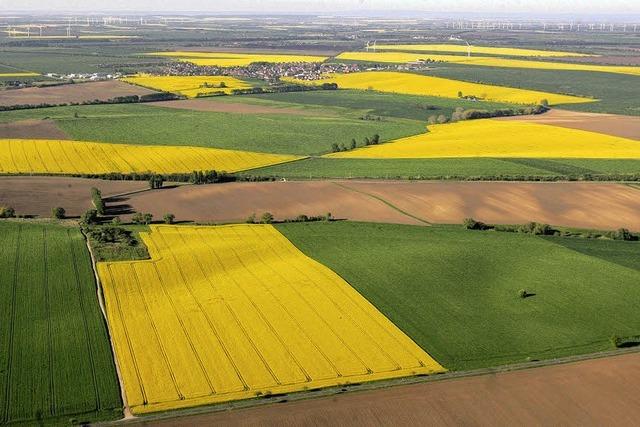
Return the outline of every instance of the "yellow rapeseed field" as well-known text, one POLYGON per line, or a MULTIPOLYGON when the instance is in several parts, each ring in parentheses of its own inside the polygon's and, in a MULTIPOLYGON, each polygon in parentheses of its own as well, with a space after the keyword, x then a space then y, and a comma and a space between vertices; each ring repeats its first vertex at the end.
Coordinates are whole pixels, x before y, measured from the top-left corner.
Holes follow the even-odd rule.
POLYGON ((514 59, 491 57, 474 56, 468 57, 465 55, 447 55, 423 53, 395 52, 346 52, 337 56, 338 59, 376 62, 391 63, 407 63, 427 60, 467 64, 469 65, 514 68, 523 68, 557 70, 585 71, 602 72, 633 75, 640 76, 640 67, 628 66, 615 66, 597 65, 578 63, 564 63, 558 62, 514 59))
MULTIPOLYGON (((540 57, 579 57, 598 56, 596 55, 584 54, 575 52, 555 51, 502 47, 471 46, 470 48, 472 55, 477 54, 486 54, 507 56, 540 57)), ((469 47, 465 45, 441 44, 409 44, 387 45, 376 44, 377 50, 392 51, 439 52, 468 53, 469 47)))
POLYGON ((271 54, 257 54, 241 53, 219 52, 205 52, 177 51, 175 52, 161 52, 151 53, 148 55, 177 58, 182 61, 189 62, 202 66, 218 66, 222 67, 243 66, 258 62, 280 63, 291 62, 324 62, 328 57, 305 55, 271 54))
POLYGON ((127 173, 140 172, 173 173, 184 173, 196 170, 213 170, 234 172, 291 161, 301 158, 294 156, 258 153, 211 148, 195 147, 154 146, 54 140, 0 139, 0 173, 86 174, 101 174, 113 172, 127 173))
MULTIPOLYGON (((305 83, 321 84, 327 82, 337 83, 340 89, 360 89, 365 90, 370 89, 385 92, 452 98, 458 98, 459 92, 462 92, 463 96, 475 96, 490 101, 495 101, 519 104, 537 104, 545 98, 551 105, 590 102, 594 101, 593 99, 499 86, 472 83, 449 79, 399 72, 360 72, 362 73, 338 74, 330 74, 324 79, 305 83)), ((305 81, 296 81, 301 84, 305 81)))
POLYGON ((271 225, 233 225, 212 227, 190 226, 151 226, 151 233, 140 233, 149 248, 152 260, 102 263, 97 265, 105 296, 108 320, 129 406, 134 414, 139 414, 344 384, 445 371, 444 369, 333 271, 305 256, 271 225))
POLYGON ((33 77, 38 76, 41 74, 30 72, 15 72, 11 73, 0 73, 0 78, 5 77, 33 77))
POLYGON ((126 82, 152 89, 180 94, 190 98, 194 98, 200 95, 209 95, 222 92, 228 94, 234 89, 246 89, 252 87, 247 83, 234 77, 226 76, 161 76, 145 74, 138 74, 138 75, 127 77, 120 79, 126 82))
POLYGON ((486 119, 482 120, 463 121, 451 124, 429 126, 429 133, 401 139, 394 142, 328 155, 328 157, 353 158, 447 158, 470 157, 533 158, 619 158, 640 159, 640 143, 633 140, 592 132, 534 123, 486 119))

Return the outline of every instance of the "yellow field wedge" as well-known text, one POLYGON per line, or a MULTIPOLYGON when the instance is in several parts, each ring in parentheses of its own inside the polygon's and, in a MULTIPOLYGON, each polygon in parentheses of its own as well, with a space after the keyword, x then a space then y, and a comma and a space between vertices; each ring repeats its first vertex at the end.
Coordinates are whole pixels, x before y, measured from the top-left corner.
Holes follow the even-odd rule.
POLYGON ((151 259, 147 261, 101 262, 97 265, 106 300, 108 320, 115 345, 115 353, 122 372, 126 397, 133 413, 140 414, 345 384, 440 372, 445 370, 365 299, 334 272, 303 254, 271 225, 230 225, 213 227, 191 226, 151 226, 150 232, 140 234, 150 251, 151 259))

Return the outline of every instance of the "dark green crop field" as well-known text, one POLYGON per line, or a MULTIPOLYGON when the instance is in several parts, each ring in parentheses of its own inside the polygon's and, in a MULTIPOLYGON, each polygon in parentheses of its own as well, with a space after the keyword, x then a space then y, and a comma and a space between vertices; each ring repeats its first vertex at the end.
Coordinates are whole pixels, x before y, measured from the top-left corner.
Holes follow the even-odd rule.
POLYGON ((594 352, 613 348, 610 339, 613 335, 632 336, 640 334, 638 303, 640 299, 640 271, 637 267, 640 243, 590 240, 549 239, 514 233, 463 230, 461 226, 438 226, 428 227, 338 222, 277 225, 278 229, 305 253, 336 271, 433 357, 450 370, 469 369, 594 352), (522 288, 535 295, 523 298, 518 295, 522 288))
POLYGON ((95 420, 116 419, 122 416, 119 388, 105 324, 98 305, 94 277, 90 259, 82 236, 77 229, 58 225, 9 222, 1 221, 0 229, 0 424, 16 422, 31 422, 52 420, 67 424, 95 420))
POLYGON ((319 91, 280 93, 237 97, 226 97, 221 100, 232 102, 260 102, 264 103, 275 102, 295 105, 321 106, 327 108, 333 108, 338 107, 361 114, 369 114, 374 116, 393 117, 425 121, 430 116, 443 114, 449 118, 457 107, 465 109, 482 109, 491 111, 501 109, 520 108, 511 104, 492 102, 482 102, 460 99, 451 99, 439 97, 417 96, 370 91, 348 90, 338 91, 319 91))
POLYGON ((512 179, 525 179, 544 178, 556 176, 572 176, 622 174, 640 174, 640 160, 626 159, 513 159, 467 158, 417 159, 350 159, 328 158, 313 158, 250 171, 252 175, 274 176, 295 179, 330 178, 368 178, 391 179, 498 179, 503 176, 512 179))
POLYGON ((306 155, 330 152, 332 143, 348 145, 354 137, 361 145, 365 137, 371 138, 375 134, 379 134, 382 141, 418 134, 425 131, 426 122, 399 118, 387 118, 381 121, 365 120, 350 116, 340 116, 269 114, 243 114, 170 109, 145 105, 123 104, 49 108, 30 110, 9 111, 0 113, 0 123, 25 119, 52 118, 72 139, 104 142, 183 146, 200 146, 273 153, 306 155))

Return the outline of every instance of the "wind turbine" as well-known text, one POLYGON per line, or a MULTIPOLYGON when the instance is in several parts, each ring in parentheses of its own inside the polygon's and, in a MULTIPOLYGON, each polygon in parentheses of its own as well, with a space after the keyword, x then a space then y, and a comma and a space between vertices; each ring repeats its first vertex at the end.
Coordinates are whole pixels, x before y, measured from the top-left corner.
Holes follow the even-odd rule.
POLYGON ((460 41, 466 43, 467 47, 467 56, 470 57, 471 57, 471 45, 465 40, 458 37, 450 36, 449 41, 460 41))

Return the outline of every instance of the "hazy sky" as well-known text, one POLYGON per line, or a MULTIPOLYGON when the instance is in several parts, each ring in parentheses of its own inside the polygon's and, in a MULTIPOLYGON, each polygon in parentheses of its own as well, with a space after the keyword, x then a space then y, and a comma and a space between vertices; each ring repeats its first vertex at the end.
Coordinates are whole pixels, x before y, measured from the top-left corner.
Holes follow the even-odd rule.
POLYGON ((448 1, 440 0, 0 0, 0 10, 31 10, 98 11, 102 10, 145 11, 204 11, 213 13, 234 11, 243 12, 303 12, 322 11, 327 13, 344 11, 365 10, 419 10, 433 12, 504 12, 569 13, 589 14, 602 13, 623 14, 627 13, 640 14, 640 0, 452 0, 448 1))

